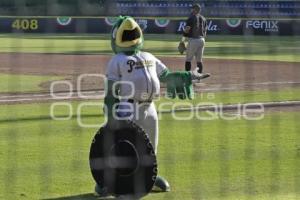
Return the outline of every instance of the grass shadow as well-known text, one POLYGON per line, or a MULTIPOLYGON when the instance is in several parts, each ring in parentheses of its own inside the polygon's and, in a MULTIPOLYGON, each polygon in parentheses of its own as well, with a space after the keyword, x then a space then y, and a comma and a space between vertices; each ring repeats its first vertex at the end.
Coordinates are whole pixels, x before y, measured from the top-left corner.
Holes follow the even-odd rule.
MULTIPOLYGON (((51 198, 41 199, 42 200, 120 200, 123 198, 111 197, 103 197, 103 198, 95 196, 93 193, 85 193, 87 194, 82 194, 71 196, 59 197, 55 198, 51 198)), ((154 190, 152 190, 150 194, 154 194, 165 193, 165 192, 154 190)))
POLYGON ((85 194, 81 194, 72 196, 68 196, 62 197, 53 198, 41 199, 44 200, 110 200, 117 199, 112 197, 110 198, 103 198, 97 197, 92 193, 87 193, 85 194))

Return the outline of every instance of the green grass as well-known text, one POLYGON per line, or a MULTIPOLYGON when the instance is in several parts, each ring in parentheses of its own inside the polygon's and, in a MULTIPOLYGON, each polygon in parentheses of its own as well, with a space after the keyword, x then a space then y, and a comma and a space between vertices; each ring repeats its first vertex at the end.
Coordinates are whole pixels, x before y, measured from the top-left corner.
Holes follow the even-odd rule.
MULTIPOLYGON (((298 120, 300 116, 299 112, 283 113, 276 113, 266 113, 265 118, 259 121, 247 121, 242 118, 231 121, 223 120, 217 114, 215 120, 209 121, 200 121, 196 118, 186 121, 175 121, 170 114, 162 114, 160 122, 159 165, 160 174, 167 178, 171 185, 172 193, 152 193, 144 199, 185 199, 229 199, 300 199, 300 175, 299 171, 300 163, 299 145, 300 141, 298 120)), ((88 163, 88 153, 91 140, 98 127, 90 128, 82 128, 78 126, 76 112, 81 102, 71 103, 73 114, 72 120, 62 121, 53 121, 49 115, 50 104, 5 105, 0 107, 0 199, 56 199, 60 200, 93 199, 92 195, 94 183, 90 174, 88 163)), ((270 37, 210 36, 207 40, 206 57, 292 61, 300 62, 299 37, 270 37)), ((2 34, 0 38, 0 52, 70 53, 95 53, 111 54, 108 35, 8 35, 2 34)), ((273 101, 299 100, 300 90, 296 88, 288 88, 275 91, 257 91, 202 93, 193 100, 181 103, 191 103, 195 106, 199 103, 211 102, 220 104, 273 101)), ((11 75, 1 74, 0 79, 0 91, 6 91, 13 92, 38 90, 40 83, 54 79, 59 77, 11 75)), ((176 48, 180 36, 176 35, 146 35, 145 49, 157 55, 178 55, 176 48)), ((83 108, 83 122, 90 124, 101 124, 103 120, 102 108, 98 106, 83 108)), ((60 107, 55 110, 55 115, 63 117, 68 116, 69 109, 60 107)), ((168 102, 176 103, 178 100, 167 100, 163 98, 157 102, 157 108, 168 102)), ((172 105, 168 105, 163 109, 170 109, 172 105)), ((191 113, 181 113, 177 115, 186 115, 191 113)), ((187 107, 183 104, 179 107, 187 107)))
MULTIPOLYGON (((212 58, 239 59, 252 60, 284 61, 293 62, 300 62, 300 40, 299 36, 221 36, 209 35, 207 39, 205 51, 205 58, 212 58)), ((28 34, 24 35, 12 34, 1 34, 0 39, 1 45, 0 52, 15 52, 48 53, 66 53, 71 54, 75 53, 86 54, 112 54, 110 46, 109 35, 101 34, 78 35, 74 34, 70 35, 63 34, 59 35, 52 35, 28 34)), ((181 36, 177 35, 163 34, 157 35, 153 34, 145 35, 145 41, 144 50, 151 52, 156 55, 164 55, 179 56, 177 49, 178 42, 181 36)))
MULTIPOLYGON (((289 88, 276 91, 249 91, 227 92, 221 92, 211 93, 205 92, 196 94, 194 100, 187 100, 181 101, 177 99, 168 99, 162 96, 158 99, 155 100, 156 107, 160 112, 169 111, 175 109, 197 107, 205 105, 214 105, 218 106, 220 105, 265 102, 295 101, 299 101, 300 93, 300 89, 294 88, 289 88)), ((46 106, 39 106, 39 104, 25 104, 25 106, 21 105, 10 106, 9 110, 4 106, 0 107, 0 119, 2 119, 2 123, 13 122, 17 119, 24 119, 24 121, 29 121, 38 119, 42 119, 46 120, 49 119, 50 105, 46 106), (46 115, 40 115, 39 112, 31 112, 36 109, 40 109, 40 112, 46 115)), ((91 106, 86 106, 91 109, 86 110, 84 106, 83 109, 84 115, 87 115, 89 117, 94 117, 97 115, 103 115, 102 110, 103 100, 95 101, 89 101, 87 102, 83 101, 79 101, 73 102, 67 101, 68 105, 70 102, 73 108, 72 111, 75 116, 78 109, 81 104, 90 103, 94 103, 99 105, 91 106)), ((65 106, 61 106, 57 111, 55 108, 55 115, 67 117, 68 110, 70 109, 65 106)))
MULTIPOLYGON (((300 166, 299 147, 300 141, 298 120, 300 116, 299 112, 283 113, 277 113, 266 113, 264 119, 259 121, 247 121, 243 119, 238 119, 231 121, 223 120, 217 115, 217 119, 210 121, 201 121, 196 118, 186 121, 176 121, 168 114, 163 114, 160 122, 159 155, 159 173, 168 179, 172 187, 172 193, 152 193, 144 199, 171 199, 246 199, 299 199, 300 166)), ((49 104, 40 104, 38 105, 13 105, 0 107, 0 178, 0 199, 58 199, 62 200, 79 199, 94 199, 91 194, 94 184, 88 167, 88 153, 91 140, 97 128, 79 128, 75 117, 67 121, 54 121, 49 118, 49 104)), ((84 121, 88 123, 101 123, 103 119, 100 109, 91 107, 84 110, 85 114, 98 116, 85 116, 84 121)), ((56 115, 67 115, 66 110, 58 109, 56 115)), ((177 115, 186 115, 190 113, 181 113, 177 115)), ((74 106, 75 110, 78 105, 78 101, 74 106)))
POLYGON ((190 105, 197 106, 207 105, 212 103, 215 104, 234 104, 245 103, 262 102, 294 101, 299 101, 300 93, 300 88, 287 88, 285 89, 281 89, 277 91, 267 91, 263 90, 255 91, 219 92, 204 92, 196 94, 194 100, 179 101, 176 99, 169 99, 161 98, 156 101, 157 108, 164 110, 164 109, 168 110, 172 108, 179 108, 190 107, 190 105))
POLYGON ((109 48, 109 42, 105 36, 85 36, 83 35, 79 36, 73 35, 66 36, 68 35, 27 35, 1 35, 0 39, 3 43, 0 50, 2 52, 14 52, 37 53, 95 53, 99 52, 104 53, 109 53, 113 52, 109 48))
POLYGON ((42 83, 45 83, 51 81, 63 79, 59 76, 49 76, 31 75, 27 75, 7 74, 0 74, 0 92, 3 93, 25 92, 32 92, 44 90, 41 86, 42 83))

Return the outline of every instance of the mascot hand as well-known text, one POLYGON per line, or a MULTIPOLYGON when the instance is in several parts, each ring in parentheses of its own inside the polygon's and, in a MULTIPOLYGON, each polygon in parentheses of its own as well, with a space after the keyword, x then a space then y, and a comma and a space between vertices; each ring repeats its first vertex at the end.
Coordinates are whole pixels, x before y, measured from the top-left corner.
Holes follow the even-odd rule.
POLYGON ((161 80, 166 83, 167 87, 167 96, 170 98, 176 98, 177 95, 180 99, 187 99, 185 98, 193 99, 194 95, 192 81, 192 76, 190 72, 183 71, 179 71, 177 72, 168 72, 164 74, 164 77, 161 77, 161 80))

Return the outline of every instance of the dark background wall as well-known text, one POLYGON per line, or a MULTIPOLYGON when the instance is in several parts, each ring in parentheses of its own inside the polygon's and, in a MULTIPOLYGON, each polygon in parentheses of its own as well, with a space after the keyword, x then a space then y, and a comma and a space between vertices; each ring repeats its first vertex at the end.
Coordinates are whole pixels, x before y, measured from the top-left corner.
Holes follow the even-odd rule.
MULTIPOLYGON (((34 17, 24 18, 26 17, 4 17, 0 19, 0 32, 5 33, 81 33, 110 33, 111 27, 115 19, 116 18, 89 17, 85 18, 67 17, 56 18, 34 17)), ((248 35, 300 35, 300 20, 287 20, 265 19, 208 19, 208 34, 248 35)), ((155 19, 135 18, 143 29, 145 33, 172 33, 181 34, 185 23, 184 19, 177 19, 172 20, 168 19, 155 19)))
POLYGON ((200 3, 202 10, 202 14, 208 19, 209 29, 209 34, 254 34, 267 35, 271 34, 284 35, 299 35, 300 13, 300 1, 293 0, 281 1, 265 1, 213 0, 193 1, 195 0, 0 0, 0 32, 5 33, 15 32, 30 33, 109 33, 111 28, 110 24, 113 19, 109 16, 128 15, 136 17, 146 33, 181 33, 184 20, 190 15, 190 8, 193 3, 200 3), (72 16, 72 18, 67 17, 58 19, 57 16, 72 16))
POLYGON ((240 17, 244 18, 253 17, 276 18, 300 18, 300 2, 295 0, 276 1, 272 0, 268 1, 261 1, 217 0, 204 0, 200 1, 192 0, 0 0, 0 15, 21 16, 105 16, 126 15, 150 17, 181 17, 189 14, 190 6, 194 3, 200 3, 203 9, 202 10, 203 14, 208 17, 216 17, 225 18, 240 17))

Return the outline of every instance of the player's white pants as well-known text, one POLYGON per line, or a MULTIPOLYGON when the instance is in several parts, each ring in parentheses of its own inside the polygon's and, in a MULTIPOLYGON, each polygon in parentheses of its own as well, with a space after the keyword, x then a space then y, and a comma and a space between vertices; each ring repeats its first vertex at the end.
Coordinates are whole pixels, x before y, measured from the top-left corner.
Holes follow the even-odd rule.
MULTIPOLYGON (((157 153, 158 139, 158 118, 155 106, 153 102, 149 103, 132 103, 124 102, 124 105, 120 104, 118 111, 118 112, 126 107, 125 109, 128 109, 128 105, 132 105, 132 107, 130 106, 131 107, 133 112, 130 113, 130 119, 132 120, 138 125, 145 130, 145 131, 148 135, 151 142, 155 151, 155 153, 157 153)), ((128 113, 123 114, 128 116, 129 113, 128 113)))
POLYGON ((198 39, 194 38, 190 38, 188 39, 188 43, 186 53, 186 60, 187 62, 191 62, 195 56, 197 62, 202 62, 203 52, 204 54, 205 39, 203 37, 198 39))

